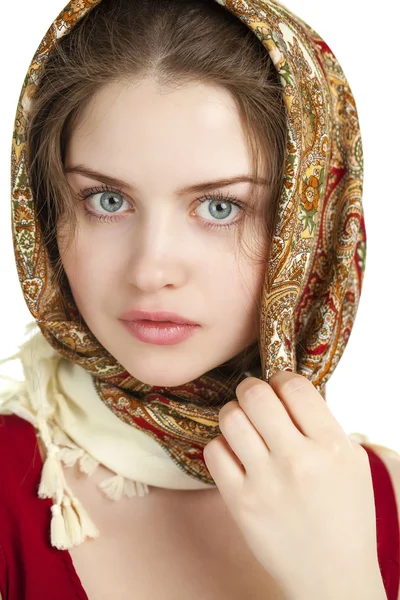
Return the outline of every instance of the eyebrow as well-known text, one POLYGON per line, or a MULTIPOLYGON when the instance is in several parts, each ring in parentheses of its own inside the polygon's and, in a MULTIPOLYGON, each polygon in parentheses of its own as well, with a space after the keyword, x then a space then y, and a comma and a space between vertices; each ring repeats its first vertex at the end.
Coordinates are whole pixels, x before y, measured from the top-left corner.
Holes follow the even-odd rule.
MULTIPOLYGON (((248 175, 238 175, 231 177, 227 177, 212 181, 198 183, 178 189, 175 193, 179 196, 191 193, 197 192, 197 193, 216 189, 218 187, 223 187, 242 182, 248 182, 257 185, 267 185, 271 182, 264 178, 258 178, 256 179, 248 175)), ((135 186, 128 184, 117 178, 93 170, 83 165, 75 165, 77 166, 65 167, 64 169, 64 173, 77 173, 98 181, 121 188, 129 188, 136 190, 135 186)))

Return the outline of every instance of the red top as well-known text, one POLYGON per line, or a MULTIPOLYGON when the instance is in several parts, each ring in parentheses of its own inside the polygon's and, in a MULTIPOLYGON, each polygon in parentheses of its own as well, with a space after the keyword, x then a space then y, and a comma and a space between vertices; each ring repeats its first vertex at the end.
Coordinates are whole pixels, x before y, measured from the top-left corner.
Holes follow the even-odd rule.
MULTIPOLYGON (((0 416, 0 479, 2 486, 0 497, 0 591, 4 600, 83 600, 89 600, 74 567, 68 550, 58 550, 50 545, 49 537, 52 500, 38 498, 37 493, 43 464, 37 443, 35 429, 31 424, 15 415, 0 416)), ((378 560, 388 600, 397 600, 400 576, 399 559, 400 546, 399 537, 399 523, 394 490, 386 466, 376 453, 363 445, 369 456, 375 500, 377 529, 378 560)))

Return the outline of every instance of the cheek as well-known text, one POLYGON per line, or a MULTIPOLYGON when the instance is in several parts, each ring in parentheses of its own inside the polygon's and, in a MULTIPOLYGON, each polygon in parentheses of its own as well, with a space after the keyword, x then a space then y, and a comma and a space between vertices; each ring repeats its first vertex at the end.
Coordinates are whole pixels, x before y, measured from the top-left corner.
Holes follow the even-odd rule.
POLYGON ((258 303, 262 290, 264 281, 265 265, 254 264, 239 258, 237 262, 233 258, 224 264, 219 264, 220 268, 216 270, 211 279, 209 275, 207 301, 212 301, 215 323, 235 338, 239 337, 247 343, 251 343, 258 336, 258 303))
POLYGON ((67 276, 72 293, 79 309, 84 306, 89 304, 92 306, 107 292, 113 287, 112 280, 116 276, 117 268, 115 252, 110 252, 104 247, 93 244, 87 236, 83 236, 76 235, 75 240, 67 244, 63 241, 61 235, 58 239, 59 251, 64 270, 67 276))
POLYGON ((266 265, 257 263, 253 261, 250 261, 246 258, 238 261, 238 264, 232 265, 232 269, 226 273, 226 277, 224 283, 225 289, 229 289, 233 292, 229 295, 238 299, 243 306, 250 308, 254 304, 261 293, 265 277, 266 265))

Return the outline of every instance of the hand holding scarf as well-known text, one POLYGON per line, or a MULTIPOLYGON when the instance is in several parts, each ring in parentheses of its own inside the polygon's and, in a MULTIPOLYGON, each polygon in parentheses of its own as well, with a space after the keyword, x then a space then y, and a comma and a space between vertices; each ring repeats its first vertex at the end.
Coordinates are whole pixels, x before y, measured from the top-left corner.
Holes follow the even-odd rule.
POLYGON ((350 439, 334 417, 325 401, 309 380, 301 375, 282 371, 273 375, 268 383, 254 377, 243 380, 236 389, 238 401, 228 402, 219 412, 219 425, 223 435, 213 439, 204 450, 206 463, 231 514, 256 558, 293 599, 310 598, 370 599, 386 598, 378 564, 374 496, 368 456, 362 446, 350 439))

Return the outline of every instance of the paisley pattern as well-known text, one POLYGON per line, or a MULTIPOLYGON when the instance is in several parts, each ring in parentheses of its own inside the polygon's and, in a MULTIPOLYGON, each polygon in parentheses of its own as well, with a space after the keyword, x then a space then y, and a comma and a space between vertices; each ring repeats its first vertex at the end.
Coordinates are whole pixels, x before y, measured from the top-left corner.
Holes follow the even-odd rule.
MULTIPOLYGON (((260 40, 269 54, 279 74, 287 110, 288 135, 284 183, 264 286, 260 328, 262 377, 265 382, 278 370, 288 369, 306 376, 325 399, 325 386, 341 357, 351 333, 360 297, 366 258, 366 235, 362 204, 363 162, 362 145, 355 101, 344 73, 329 47, 314 30, 282 5, 272 0, 220 0, 221 4, 248 26, 260 40)), ((99 397, 119 418, 154 438, 184 472, 207 483, 213 483, 202 456, 202 448, 219 433, 217 401, 235 399, 235 388, 241 380, 206 374, 189 384, 173 388, 152 387, 135 379, 105 350, 83 322, 75 305, 69 306, 69 321, 63 311, 60 290, 51 285, 51 266, 39 227, 26 164, 26 131, 31 103, 42 68, 58 39, 67 34, 101 0, 75 0, 68 3, 47 31, 33 58, 22 87, 14 125, 11 168, 13 237, 18 274, 27 305, 49 343, 61 354, 90 372, 99 397)))

